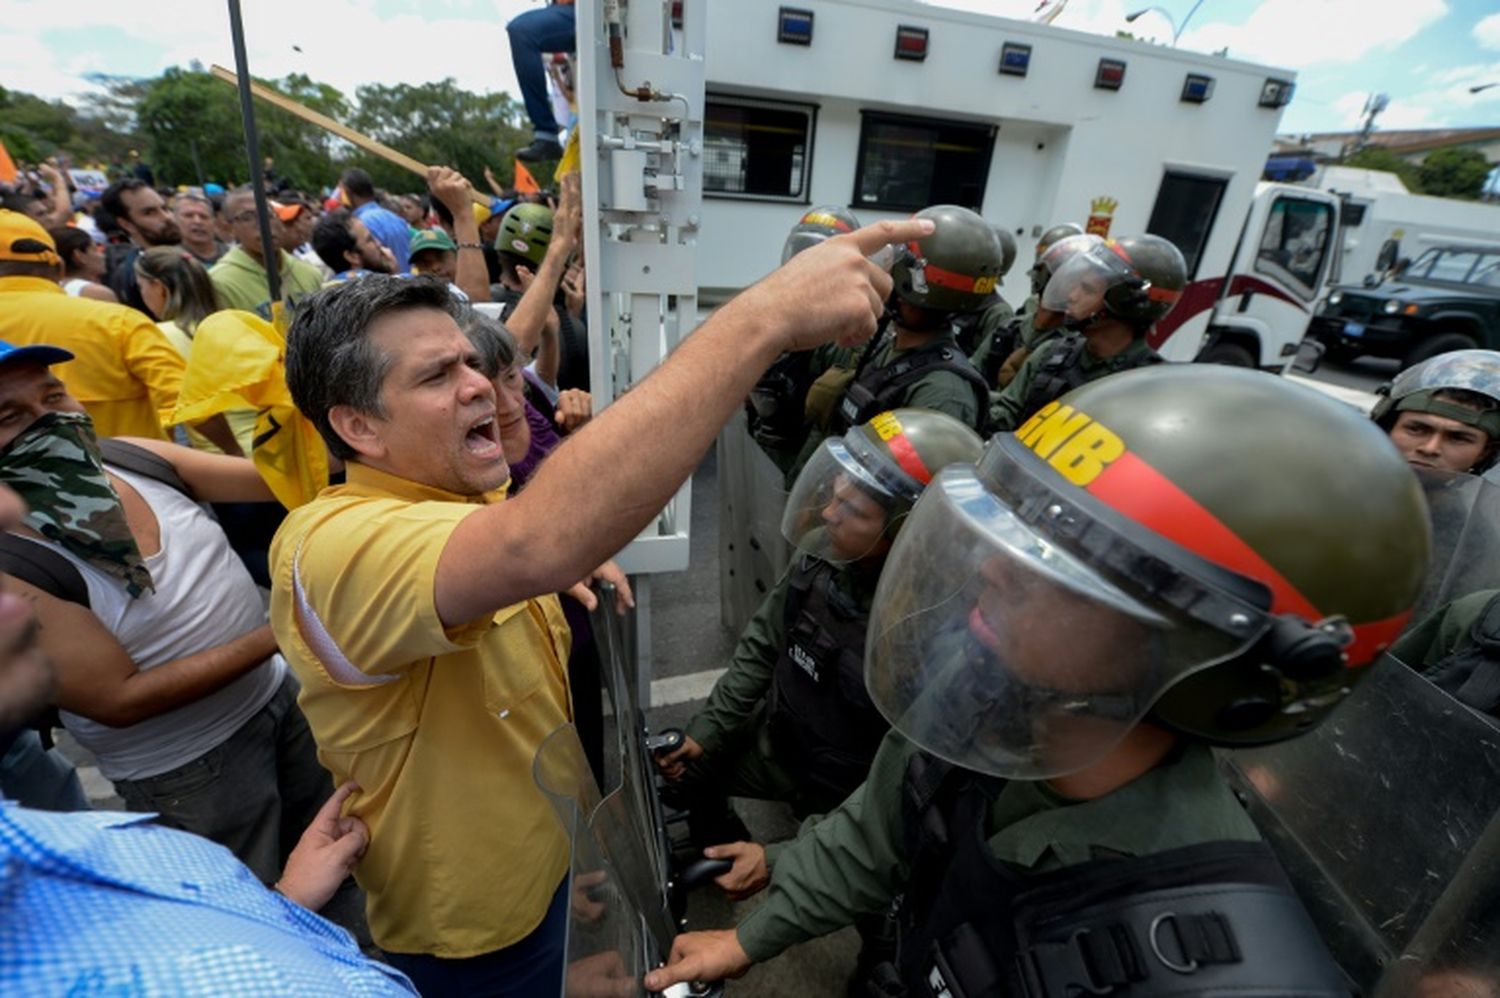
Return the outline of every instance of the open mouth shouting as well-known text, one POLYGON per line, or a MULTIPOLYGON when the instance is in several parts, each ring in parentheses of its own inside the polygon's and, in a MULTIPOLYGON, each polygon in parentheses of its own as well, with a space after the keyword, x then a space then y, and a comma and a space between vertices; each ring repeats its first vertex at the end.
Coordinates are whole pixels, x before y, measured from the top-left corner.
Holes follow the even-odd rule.
POLYGON ((501 446, 495 415, 493 410, 472 423, 465 434, 464 443, 469 454, 479 460, 488 462, 503 460, 503 450, 501 446))

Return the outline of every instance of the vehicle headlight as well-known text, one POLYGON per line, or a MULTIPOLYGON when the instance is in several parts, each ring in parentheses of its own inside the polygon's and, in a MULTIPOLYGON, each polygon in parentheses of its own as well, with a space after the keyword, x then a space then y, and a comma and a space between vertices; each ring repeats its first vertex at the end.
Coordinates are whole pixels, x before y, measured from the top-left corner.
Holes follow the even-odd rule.
POLYGON ((1331 307, 1339 305, 1344 297, 1340 291, 1334 291, 1327 297, 1327 305, 1331 307))
POLYGON ((1396 314, 1400 311, 1402 303, 1396 299, 1391 299, 1386 302, 1383 307, 1384 314, 1392 315, 1396 314))

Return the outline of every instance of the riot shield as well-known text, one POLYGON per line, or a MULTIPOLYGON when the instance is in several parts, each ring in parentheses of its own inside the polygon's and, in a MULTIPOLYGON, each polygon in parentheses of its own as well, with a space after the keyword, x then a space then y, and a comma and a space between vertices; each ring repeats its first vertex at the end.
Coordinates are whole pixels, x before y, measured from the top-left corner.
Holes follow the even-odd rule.
POLYGON ((1333 954, 1362 993, 1378 996, 1500 997, 1500 730, 1492 720, 1467 708, 1388 655, 1341 708, 1318 729, 1302 738, 1272 746, 1224 753, 1221 764, 1292 879, 1333 954))
MULTIPOLYGON (((685 877, 673 867, 665 817, 656 792, 655 772, 649 756, 656 747, 639 704, 638 667, 626 631, 626 621, 615 613, 615 588, 603 583, 596 588, 600 603, 590 618, 599 651, 603 683, 613 721, 613 737, 605 738, 605 790, 597 785, 573 725, 560 727, 544 741, 534 760, 533 775, 572 842, 566 970, 562 986, 564 998, 640 995, 642 975, 665 960, 677 929, 674 905, 680 902, 685 877)), ((717 995, 718 987, 694 988, 678 986, 666 998, 717 995)), ((725 861, 705 862, 697 877, 724 872, 725 861)))
POLYGON ((721 623, 739 634, 789 565, 792 549, 782 534, 781 522, 787 495, 784 475, 748 433, 744 412, 737 412, 719 436, 717 447, 717 468, 719 483, 719 508, 721 623))
POLYGON ((1500 588, 1500 484, 1480 476, 1429 469, 1416 469, 1427 499, 1432 520, 1433 544, 1427 583, 1413 618, 1414 622, 1459 598, 1480 590, 1500 588))

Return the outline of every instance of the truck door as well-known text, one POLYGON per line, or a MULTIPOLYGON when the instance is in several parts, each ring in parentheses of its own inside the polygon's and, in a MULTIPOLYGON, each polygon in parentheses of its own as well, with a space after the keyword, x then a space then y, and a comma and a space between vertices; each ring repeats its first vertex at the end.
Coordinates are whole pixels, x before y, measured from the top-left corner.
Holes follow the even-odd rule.
POLYGON ((1209 344, 1203 354, 1232 347, 1250 354, 1259 367, 1284 368, 1293 357, 1337 258, 1338 212, 1336 200, 1319 192, 1272 188, 1255 199, 1222 296, 1215 311, 1209 344))

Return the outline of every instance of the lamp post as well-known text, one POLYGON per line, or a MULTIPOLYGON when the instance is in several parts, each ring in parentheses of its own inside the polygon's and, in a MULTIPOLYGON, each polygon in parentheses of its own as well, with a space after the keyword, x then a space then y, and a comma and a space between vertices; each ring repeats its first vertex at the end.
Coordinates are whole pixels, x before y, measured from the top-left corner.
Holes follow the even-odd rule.
POLYGON ((1127 23, 1132 23, 1141 16, 1149 12, 1155 11, 1168 20, 1173 29, 1172 45, 1175 49, 1182 32, 1205 0, 1197 0, 1179 25, 1172 16, 1170 12, 1159 6, 1150 6, 1139 9, 1127 15, 1126 19, 1127 23))

